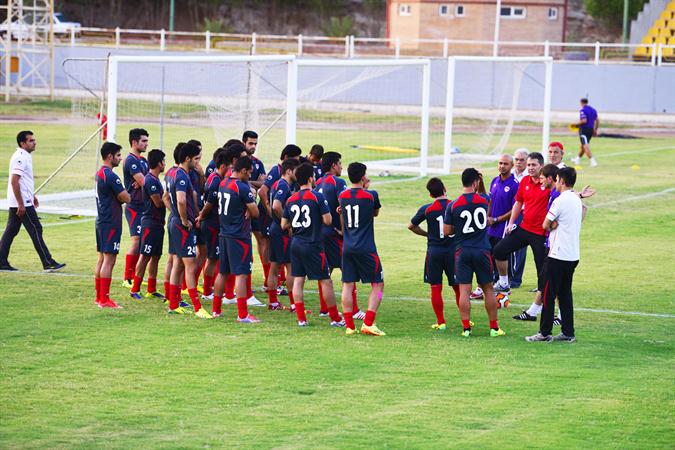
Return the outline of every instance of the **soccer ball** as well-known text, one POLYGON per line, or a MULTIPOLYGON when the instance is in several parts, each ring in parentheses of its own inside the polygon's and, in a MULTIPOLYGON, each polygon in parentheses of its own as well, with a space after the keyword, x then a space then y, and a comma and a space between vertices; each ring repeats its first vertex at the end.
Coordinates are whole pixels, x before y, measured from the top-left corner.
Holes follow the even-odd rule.
POLYGON ((499 309, 504 308, 508 308, 510 301, 508 296, 502 293, 498 293, 496 296, 497 304, 497 308, 499 309))

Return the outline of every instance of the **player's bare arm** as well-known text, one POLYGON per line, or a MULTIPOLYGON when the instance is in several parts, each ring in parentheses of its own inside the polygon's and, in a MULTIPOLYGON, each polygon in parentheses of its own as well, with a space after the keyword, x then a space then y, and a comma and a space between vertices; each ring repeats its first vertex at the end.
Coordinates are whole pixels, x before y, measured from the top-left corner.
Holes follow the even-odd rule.
POLYGON ((249 217, 255 219, 259 218, 259 211, 255 203, 248 203, 246 206, 249 217))
POLYGON ((257 180, 249 180, 249 184, 257 190, 260 190, 264 183, 265 176, 261 174, 258 178, 257 180))
POLYGON ((283 215, 283 206, 281 202, 281 201, 275 199, 273 202, 272 209, 273 214, 278 218, 281 219, 283 215))
POLYGON ((133 183, 133 187, 136 189, 144 186, 145 182, 145 180, 144 175, 140 173, 137 173, 133 175, 134 182, 133 183))
POLYGON ((379 214, 380 209, 378 208, 379 209, 375 209, 373 212, 373 217, 377 217, 379 214))
POLYGON ((450 224, 444 223, 443 228, 445 237, 446 236, 450 236, 454 235, 454 227, 450 224))
POLYGON ((121 203, 125 203, 127 204, 131 202, 131 198, 129 193, 125 190, 124 190, 117 195, 117 200, 121 203))
POLYGON ((272 214, 269 202, 268 193, 269 195, 269 188, 266 184, 262 184, 259 190, 259 198, 267 212, 271 217, 271 213, 272 214))
POLYGON ((327 213, 322 215, 322 220, 324 225, 326 226, 330 226, 332 223, 332 217, 330 213, 327 213))
POLYGON ((150 198, 153 204, 156 208, 160 209, 165 207, 165 204, 159 194, 154 194, 150 196, 150 198))
POLYGON ((425 237, 427 237, 428 233, 418 225, 414 225, 413 223, 409 223, 408 225, 408 229, 415 234, 425 237))
POLYGON ((25 209, 25 205, 21 194, 19 180, 21 175, 16 174, 12 174, 11 179, 11 184, 12 190, 17 201, 17 216, 21 217, 25 215, 26 210, 25 209))
POLYGON ((284 218, 282 218, 281 221, 281 226, 282 230, 286 231, 291 229, 291 225, 288 219, 284 218))
POLYGON ((515 202, 510 213, 509 221, 505 231, 506 234, 510 234, 512 230, 513 225, 520 215, 522 210, 522 203, 519 201, 515 201, 515 202))
POLYGON ((171 208, 171 201, 169 191, 168 193, 168 190, 163 193, 162 199, 164 206, 167 210, 170 210, 171 208))
POLYGON ((192 223, 188 220, 187 211, 187 204, 186 193, 182 191, 177 191, 176 193, 177 207, 182 225, 189 230, 192 228, 192 223))

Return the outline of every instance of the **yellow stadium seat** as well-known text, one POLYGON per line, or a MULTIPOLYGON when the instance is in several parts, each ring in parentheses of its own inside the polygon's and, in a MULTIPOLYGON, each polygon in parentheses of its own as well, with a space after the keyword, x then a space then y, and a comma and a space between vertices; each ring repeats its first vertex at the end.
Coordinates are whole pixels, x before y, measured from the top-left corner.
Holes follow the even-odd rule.
POLYGON ((675 2, 670 2, 667 6, 667 8, 666 8, 668 11, 675 12, 675 2))
POLYGON ((673 58, 675 55, 675 49, 672 47, 665 47, 667 48, 662 48, 662 57, 667 58, 673 58))
POLYGON ((666 20, 662 19, 657 19, 654 24, 654 27, 658 29, 667 27, 666 26, 666 20))

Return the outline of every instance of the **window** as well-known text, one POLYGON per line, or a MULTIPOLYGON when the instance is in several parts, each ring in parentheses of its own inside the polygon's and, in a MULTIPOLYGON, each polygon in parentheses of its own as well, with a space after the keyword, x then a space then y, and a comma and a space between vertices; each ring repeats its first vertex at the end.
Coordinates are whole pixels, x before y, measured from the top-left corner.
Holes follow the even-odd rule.
POLYGON ((500 12, 500 16, 503 18, 524 19, 526 16, 526 8, 522 7, 501 7, 500 12))
POLYGON ((399 15, 402 16, 409 16, 412 14, 411 10, 411 6, 408 4, 401 4, 399 7, 399 15))
POLYGON ((448 16, 449 14, 449 6, 445 4, 443 4, 439 6, 439 15, 442 16, 448 16))
POLYGON ((557 20, 558 14, 558 9, 556 8, 549 8, 548 11, 548 19, 551 20, 557 20))
POLYGON ((456 5, 455 10, 455 16, 459 17, 463 17, 465 14, 464 6, 462 5, 456 5))

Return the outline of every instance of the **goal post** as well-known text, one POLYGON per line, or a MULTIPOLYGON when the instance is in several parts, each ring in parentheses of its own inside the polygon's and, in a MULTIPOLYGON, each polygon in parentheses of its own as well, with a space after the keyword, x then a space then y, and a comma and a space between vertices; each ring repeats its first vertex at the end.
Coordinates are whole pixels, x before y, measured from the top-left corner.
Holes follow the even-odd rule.
POLYGON ((519 147, 529 147, 539 149, 545 154, 550 137, 551 95, 553 68, 553 57, 501 57, 455 56, 448 58, 447 69, 443 150, 443 170, 449 172, 454 158, 482 160, 494 158, 502 152, 511 152, 519 147), (542 139, 536 138, 539 133, 542 139))

